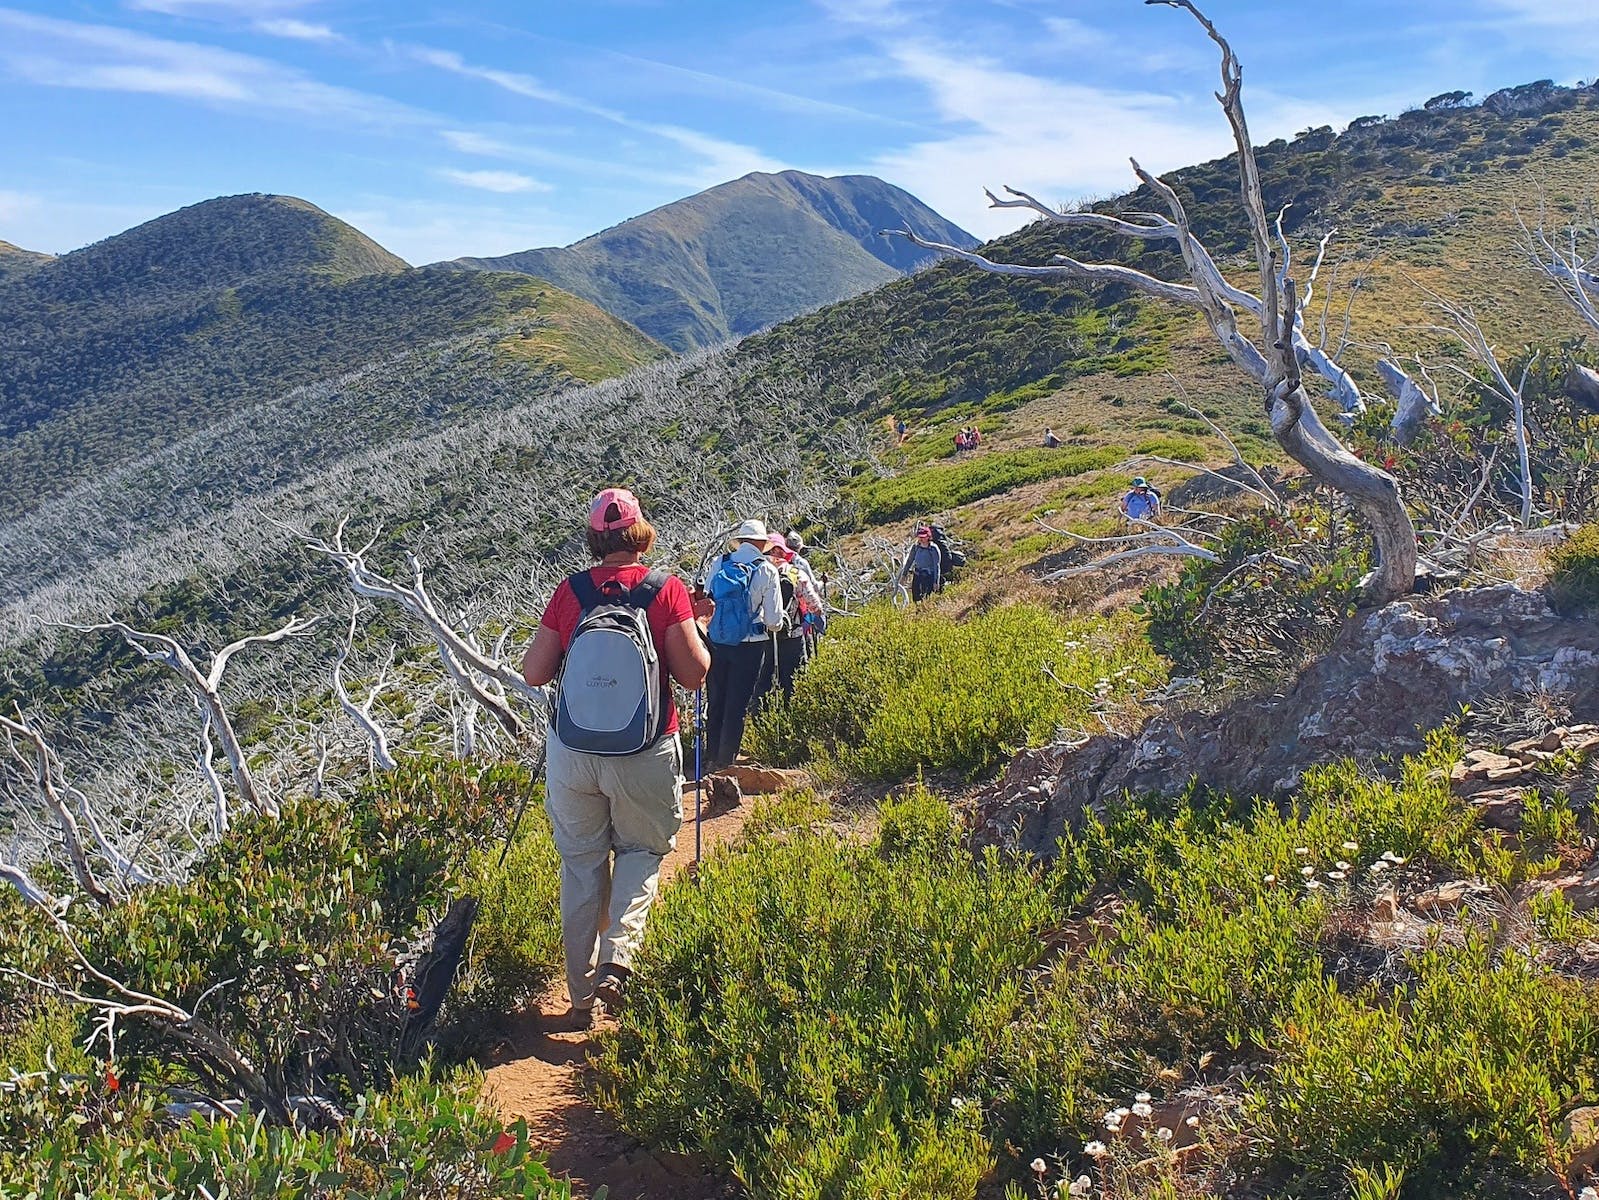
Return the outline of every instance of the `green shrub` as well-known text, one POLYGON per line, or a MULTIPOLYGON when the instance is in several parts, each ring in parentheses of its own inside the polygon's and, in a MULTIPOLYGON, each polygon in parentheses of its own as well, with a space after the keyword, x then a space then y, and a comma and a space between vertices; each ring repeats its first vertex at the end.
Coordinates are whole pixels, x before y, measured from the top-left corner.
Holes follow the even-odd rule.
POLYGON ((451 1003, 452 1021, 479 1024, 478 1018, 492 1018, 538 996, 561 969, 563 958, 559 911, 560 862, 547 815, 540 805, 530 804, 504 863, 500 863, 501 846, 496 843, 472 855, 467 890, 481 900, 462 977, 451 1003))
POLYGON ((1455 1196, 1461 1185, 1502 1164, 1534 1179, 1547 1169, 1547 1126, 1571 1102, 1589 1095, 1599 1060, 1599 997, 1580 982, 1552 977, 1517 953, 1495 959, 1485 938, 1473 938, 1464 948, 1430 950, 1411 961, 1417 982, 1399 994, 1344 994, 1328 980, 1306 985, 1262 1041, 1275 1051, 1275 1067, 1252 1092, 1252 1109, 1271 1157, 1305 1177, 1335 1182, 1352 1167, 1396 1166, 1406 1172, 1406 1196, 1455 1196))
POLYGON ((266 1200, 332 1200, 352 1196, 389 1200, 448 1195, 456 1200, 561 1200, 571 1192, 532 1157, 524 1125, 508 1132, 478 1096, 478 1079, 469 1074, 436 1083, 420 1077, 401 1081, 388 1093, 365 1093, 342 1128, 327 1133, 268 1125, 252 1117, 174 1120, 158 1110, 152 1092, 128 1085, 109 1092, 102 1081, 51 1074, 25 1078, 0 1104, 0 1200, 42 1197, 93 1200, 154 1200, 205 1195, 266 1200))
POLYGON ((1550 569, 1549 590, 1552 601, 1563 612, 1591 611, 1599 607, 1599 523, 1582 526, 1563 543, 1551 549, 1548 556, 1550 569))
MULTIPOLYGON (((117 1023, 117 1069, 132 1082, 147 1079, 194 1086, 207 1094, 243 1094, 266 1110, 280 1110, 290 1094, 319 1094, 347 1103, 411 1063, 422 1048, 418 1039, 399 1037, 407 1021, 406 999, 393 979, 398 953, 470 883, 469 857, 503 829, 520 793, 534 785, 526 770, 512 763, 480 767, 449 761, 420 759, 375 779, 348 804, 291 798, 276 818, 241 817, 180 883, 137 888, 127 900, 103 911, 76 905, 70 912, 72 935, 91 963, 138 992, 160 997, 200 1016, 228 1045, 252 1059, 256 1077, 246 1084, 217 1051, 158 1017, 134 1017, 117 1023)), ((73 962, 61 935, 44 915, 29 909, 0 929, 0 959, 56 980, 72 978, 73 962)))
POLYGON ((1021 974, 1040 954, 1039 932, 1049 915, 1048 897, 1023 870, 961 853, 945 803, 923 792, 885 808, 886 838, 864 845, 828 832, 802 830, 707 858, 692 885, 674 888, 651 922, 620 1028, 605 1044, 599 1064, 602 1095, 630 1131, 657 1144, 693 1148, 735 1164, 752 1193, 791 1200, 868 1196, 970 1197, 989 1159, 973 1118, 954 1106, 1018 1005, 1021 974))
POLYGON ((1328 913, 1357 894, 1383 853, 1426 859, 1457 870, 1471 861, 1478 839, 1471 815, 1451 794, 1447 772, 1460 750, 1457 739, 1439 734, 1425 753, 1405 762, 1397 781, 1373 777, 1347 762, 1308 772, 1291 811, 1245 805, 1199 793, 1177 799, 1127 798, 1063 843, 1049 886, 1062 903, 1076 907, 1071 897, 1118 896, 1123 906, 1074 963, 1048 977, 1037 998, 1008 1030, 990 1066, 998 1139, 1033 1152, 1067 1151, 1096 1135, 1099 1116, 1171 1068, 1191 1063, 1204 1051, 1272 1050, 1258 1031, 1282 1025, 1306 988, 1321 986, 1325 971, 1322 950, 1328 913), (1313 889, 1300 873, 1309 867, 1313 889))
POLYGON ((877 478, 855 482, 845 490, 858 507, 861 520, 867 524, 880 524, 913 515, 938 513, 1029 483, 1107 468, 1127 457, 1125 451, 1115 446, 1090 449, 1031 449, 985 452, 956 462, 920 467, 889 478, 877 478))
POLYGON ((751 725, 750 747, 761 758, 781 765, 821 760, 866 779, 905 779, 920 769, 981 771, 1008 759, 1017 747, 1047 739, 1060 725, 1083 726, 1099 696, 1118 705, 1132 689, 1158 681, 1163 671, 1132 617, 1119 616, 1106 620, 1068 621, 1034 605, 1017 603, 958 621, 928 611, 907 615, 879 605, 856 619, 834 621, 817 657, 799 677, 792 702, 771 707, 751 725))
POLYGON ((1150 638, 1157 649, 1171 660, 1176 671, 1217 682, 1277 677, 1296 669, 1306 656, 1326 648, 1354 607, 1368 557, 1351 524, 1342 521, 1333 541, 1326 538, 1327 515, 1306 507, 1292 521, 1261 513, 1229 525, 1213 546, 1218 560, 1189 559, 1175 581, 1146 588, 1140 608, 1148 617, 1150 638))

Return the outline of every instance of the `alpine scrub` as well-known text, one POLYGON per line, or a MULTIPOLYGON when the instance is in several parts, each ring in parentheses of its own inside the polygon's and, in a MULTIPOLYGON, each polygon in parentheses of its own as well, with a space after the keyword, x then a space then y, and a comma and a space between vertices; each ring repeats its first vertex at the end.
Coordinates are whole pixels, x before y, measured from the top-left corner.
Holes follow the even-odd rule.
POLYGON ((798 679, 792 703, 771 708, 752 725, 752 747, 758 755, 783 765, 830 764, 848 775, 871 780, 905 780, 921 769, 979 772, 1008 761, 1015 749, 1048 740, 1061 728, 1081 730, 1097 722, 1093 712, 1132 715, 1138 692, 1163 680, 1165 667, 1151 649, 1135 618, 1120 615, 1104 620, 1068 620, 1032 604, 1013 604, 959 621, 926 611, 909 618, 882 605, 854 620, 834 620, 816 658, 798 679))
POLYGON ((708 857, 692 885, 673 887, 648 933, 627 1010, 599 1060, 601 1092, 628 1130, 653 1143, 698 1150, 728 1162, 754 1194, 791 1200, 890 1195, 969 1198, 989 1164, 975 1112, 965 1114, 951 1102, 971 1089, 974 1077, 1021 1001, 1021 972, 1041 954, 1039 935, 1049 916, 1048 897, 1022 868, 972 859, 960 846, 947 803, 919 790, 885 807, 880 836, 866 844, 814 828, 799 828, 708 857))

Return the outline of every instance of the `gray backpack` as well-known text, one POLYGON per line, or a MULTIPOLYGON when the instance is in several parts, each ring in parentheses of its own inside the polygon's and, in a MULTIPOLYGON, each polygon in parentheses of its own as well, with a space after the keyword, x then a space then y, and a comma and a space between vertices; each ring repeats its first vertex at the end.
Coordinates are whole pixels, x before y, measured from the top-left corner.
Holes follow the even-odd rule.
POLYGON ((630 590, 613 581, 598 586, 586 570, 568 579, 583 612, 567 650, 560 677, 552 732, 567 749, 617 757, 640 752, 658 741, 665 721, 660 664, 645 612, 668 580, 667 573, 656 568, 630 590))

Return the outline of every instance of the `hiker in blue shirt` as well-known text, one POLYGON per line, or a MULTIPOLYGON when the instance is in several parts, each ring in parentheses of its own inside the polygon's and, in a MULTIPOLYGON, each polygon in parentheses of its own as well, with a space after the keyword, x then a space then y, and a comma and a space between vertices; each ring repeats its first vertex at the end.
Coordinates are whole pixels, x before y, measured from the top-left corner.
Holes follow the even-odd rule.
POLYGON ((1161 509, 1161 497, 1159 491, 1151 486, 1145 477, 1140 476, 1133 479, 1131 489, 1119 502, 1120 512, 1129 519, 1139 521, 1154 521, 1158 519, 1161 509))
POLYGON ((782 625, 784 616, 777 568, 763 556, 772 540, 762 520, 745 520, 733 534, 734 549, 711 562, 702 588, 715 605, 706 631, 710 649, 710 666, 706 684, 704 746, 708 773, 732 765, 738 755, 749 709, 773 648, 773 635, 782 625))

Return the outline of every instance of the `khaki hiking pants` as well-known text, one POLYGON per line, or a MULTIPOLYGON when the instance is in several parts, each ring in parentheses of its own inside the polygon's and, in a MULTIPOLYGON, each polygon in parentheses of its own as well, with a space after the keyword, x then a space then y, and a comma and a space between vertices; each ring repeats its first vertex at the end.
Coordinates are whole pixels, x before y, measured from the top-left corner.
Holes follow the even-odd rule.
POLYGON ((547 809, 561 861, 560 904, 569 996, 574 1008, 591 1007, 596 968, 609 963, 628 968, 642 940, 646 918, 657 893, 661 860, 673 848, 682 820, 682 755, 678 737, 674 733, 634 756, 602 756, 571 750, 551 736, 547 753, 547 809))

